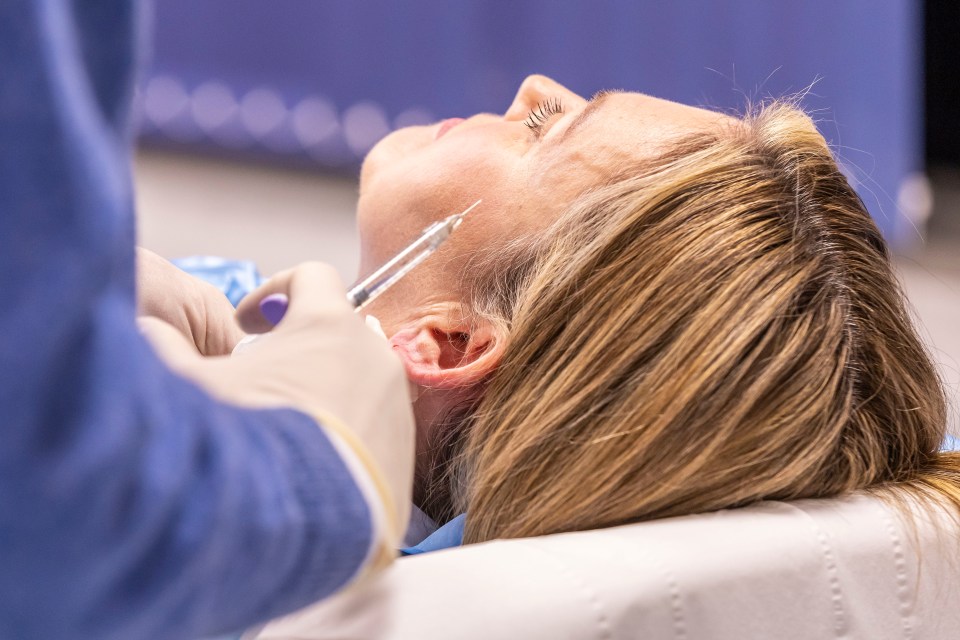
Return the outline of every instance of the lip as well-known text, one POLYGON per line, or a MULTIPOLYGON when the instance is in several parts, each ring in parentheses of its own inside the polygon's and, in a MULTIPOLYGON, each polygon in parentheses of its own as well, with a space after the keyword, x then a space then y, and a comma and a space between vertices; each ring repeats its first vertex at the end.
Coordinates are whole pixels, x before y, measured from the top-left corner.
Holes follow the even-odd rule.
POLYGON ((450 118, 440 122, 435 138, 438 139, 444 135, 448 132, 454 127, 464 121, 464 118, 450 118))

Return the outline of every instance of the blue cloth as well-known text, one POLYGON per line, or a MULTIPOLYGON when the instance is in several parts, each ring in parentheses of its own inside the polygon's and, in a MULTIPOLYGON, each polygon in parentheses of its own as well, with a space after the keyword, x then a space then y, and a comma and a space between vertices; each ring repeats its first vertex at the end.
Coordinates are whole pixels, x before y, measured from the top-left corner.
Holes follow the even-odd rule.
POLYGON ((960 451, 960 438, 948 434, 943 444, 942 449, 944 451, 960 451))
POLYGON ((462 545, 466 514, 461 514, 439 528, 433 533, 417 545, 401 549, 401 555, 415 555, 462 545))
POLYGON ((209 256, 193 256, 185 258, 177 259, 171 261, 180 269, 213 285, 225 295, 235 308, 242 298, 259 286, 263 281, 254 262, 243 260, 232 260, 224 258, 209 256))
POLYGON ((184 639, 227 632, 293 610, 330 593, 352 577, 371 545, 370 513, 341 458, 311 418, 293 410, 242 410, 218 402, 163 367, 135 328, 133 224, 128 121, 142 4, 131 0, 1 0, 0 11, 0 430, 0 638, 184 639))

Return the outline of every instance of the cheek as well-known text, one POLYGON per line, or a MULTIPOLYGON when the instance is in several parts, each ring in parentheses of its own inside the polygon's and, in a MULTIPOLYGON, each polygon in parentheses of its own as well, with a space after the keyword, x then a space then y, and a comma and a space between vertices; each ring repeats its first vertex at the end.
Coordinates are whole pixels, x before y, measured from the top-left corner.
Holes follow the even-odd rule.
POLYGON ((457 184, 453 176, 443 168, 426 162, 424 158, 411 157, 380 170, 368 180, 361 192, 357 208, 357 219, 361 242, 361 264, 369 269, 383 262, 415 239, 429 224, 448 215, 447 211, 457 199, 457 184))
POLYGON ((471 227, 479 226, 476 221, 491 217, 511 200, 509 194, 515 190, 515 171, 510 171, 509 158, 474 153, 470 155, 468 145, 459 150, 453 145, 437 145, 404 157, 397 158, 388 164, 383 162, 385 155, 381 154, 364 174, 357 214, 361 240, 361 265, 368 270, 389 258, 413 240, 428 225, 464 209, 479 198, 484 202, 470 216, 471 227))
POLYGON ((611 167, 616 167, 623 159, 604 150, 589 150, 572 152, 547 164, 543 171, 538 173, 533 182, 533 190, 542 198, 553 205, 553 209, 563 209, 584 192, 604 183, 612 177, 611 167))

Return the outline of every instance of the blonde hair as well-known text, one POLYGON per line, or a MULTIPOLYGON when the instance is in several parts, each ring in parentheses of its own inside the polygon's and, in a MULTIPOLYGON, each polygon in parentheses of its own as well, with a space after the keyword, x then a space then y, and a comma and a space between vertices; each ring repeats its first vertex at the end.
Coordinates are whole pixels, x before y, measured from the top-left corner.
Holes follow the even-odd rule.
POLYGON ((660 157, 646 161, 577 201, 544 239, 499 253, 499 266, 468 282, 476 311, 509 329, 509 344, 501 363, 478 399, 453 421, 446 448, 452 463, 440 467, 450 492, 447 511, 467 511, 466 542, 547 534, 734 507, 761 500, 824 497, 860 489, 895 487, 960 506, 960 455, 937 453, 945 433, 945 399, 936 371, 908 316, 884 240, 809 117, 786 101, 763 106, 726 129, 688 135, 660 157))

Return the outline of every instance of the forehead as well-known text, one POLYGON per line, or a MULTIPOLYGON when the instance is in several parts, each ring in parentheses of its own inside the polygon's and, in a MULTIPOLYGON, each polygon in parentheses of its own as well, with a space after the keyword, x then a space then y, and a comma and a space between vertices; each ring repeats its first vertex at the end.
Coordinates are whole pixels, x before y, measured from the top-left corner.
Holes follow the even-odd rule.
MULTIPOLYGON (((678 138, 735 120, 723 114, 638 93, 617 92, 595 98, 595 104, 585 107, 590 112, 583 118, 580 113, 569 114, 569 123, 542 147, 540 160, 556 174, 563 176, 564 189, 569 196, 606 180, 617 168, 656 155, 678 138)), ((556 180, 550 180, 556 189, 556 180)))
POLYGON ((561 141, 581 150, 593 146, 611 146, 629 149, 636 153, 652 152, 670 140, 688 134, 718 126, 722 123, 733 121, 728 116, 712 111, 666 100, 640 93, 613 93, 594 100, 597 104, 586 107, 592 112, 575 129, 565 133, 561 141))
POLYGON ((639 93, 616 93, 610 95, 598 111, 598 114, 606 109, 608 117, 625 117, 649 124, 657 124, 677 130, 692 130, 714 125, 728 117, 714 111, 671 101, 639 93))

